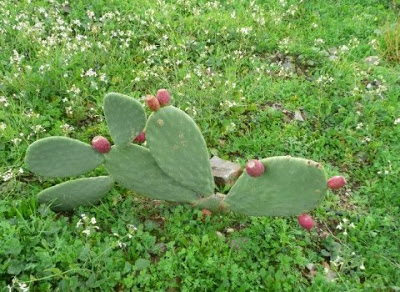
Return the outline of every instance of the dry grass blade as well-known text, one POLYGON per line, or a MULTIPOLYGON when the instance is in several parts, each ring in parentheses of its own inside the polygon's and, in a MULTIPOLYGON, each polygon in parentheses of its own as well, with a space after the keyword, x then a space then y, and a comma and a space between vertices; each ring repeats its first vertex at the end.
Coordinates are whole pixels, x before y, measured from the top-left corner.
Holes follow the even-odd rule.
POLYGON ((400 21, 396 19, 396 22, 391 24, 387 24, 383 32, 383 35, 381 43, 381 52, 384 57, 390 62, 393 62, 400 63, 400 21))

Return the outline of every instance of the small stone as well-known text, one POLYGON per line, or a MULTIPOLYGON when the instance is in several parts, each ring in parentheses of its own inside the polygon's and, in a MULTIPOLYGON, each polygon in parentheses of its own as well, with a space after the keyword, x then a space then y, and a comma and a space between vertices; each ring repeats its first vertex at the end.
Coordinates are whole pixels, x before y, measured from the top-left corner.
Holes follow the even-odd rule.
POLYGON ((306 266, 309 271, 311 271, 315 270, 315 265, 312 263, 308 263, 306 266))
POLYGON ((210 159, 210 163, 212 168, 212 172, 214 177, 215 182, 218 186, 233 185, 242 172, 242 170, 240 164, 224 160, 216 156, 215 156, 210 159))
POLYGON ((302 114, 301 111, 297 110, 299 111, 295 111, 294 116, 294 120, 302 122, 304 122, 304 119, 302 114))
POLYGON ((380 61, 380 58, 377 56, 369 56, 364 59, 364 62, 368 65, 376 66, 379 65, 380 61))

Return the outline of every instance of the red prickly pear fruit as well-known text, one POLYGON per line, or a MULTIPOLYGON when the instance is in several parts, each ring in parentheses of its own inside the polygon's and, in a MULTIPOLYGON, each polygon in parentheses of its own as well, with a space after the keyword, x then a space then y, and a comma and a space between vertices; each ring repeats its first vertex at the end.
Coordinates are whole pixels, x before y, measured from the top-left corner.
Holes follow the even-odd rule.
POLYGON ((245 167, 248 174, 253 177, 257 177, 261 176, 264 172, 265 169, 263 164, 258 160, 251 160, 247 162, 246 167, 245 167))
POLYGON ((156 97, 159 102, 160 106, 166 106, 170 103, 171 97, 169 91, 165 89, 159 89, 157 92, 156 97))
POLYGON ((147 105, 151 111, 156 111, 160 108, 160 104, 157 98, 153 96, 147 96, 146 101, 147 105))
POLYGON ((313 228, 314 224, 315 224, 314 221, 310 215, 306 214, 302 214, 298 217, 298 221, 301 226, 309 231, 313 228))
POLYGON ((105 137, 101 136, 95 136, 92 140, 92 142, 91 143, 94 149, 101 153, 107 153, 110 151, 111 147, 110 142, 105 137))
POLYGON ((333 176, 328 180, 327 184, 329 188, 334 190, 339 189, 344 186, 346 185, 346 179, 342 176, 333 176))
POLYGON ((145 140, 145 133, 143 130, 134 140, 134 142, 139 143, 143 143, 145 140))

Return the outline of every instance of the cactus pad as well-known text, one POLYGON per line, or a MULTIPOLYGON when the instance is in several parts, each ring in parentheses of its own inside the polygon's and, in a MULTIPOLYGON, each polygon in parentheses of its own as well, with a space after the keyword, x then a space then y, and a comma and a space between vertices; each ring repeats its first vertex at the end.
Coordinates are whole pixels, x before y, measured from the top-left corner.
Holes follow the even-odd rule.
POLYGON ((68 211, 80 206, 91 205, 98 202, 103 197, 106 195, 113 185, 113 181, 111 177, 105 176, 99 176, 101 177, 83 178, 62 183, 58 185, 45 189, 38 194, 38 199, 39 203, 51 203, 51 209, 55 211, 68 211))
POLYGON ((182 186, 168 176, 160 169, 151 155, 149 149, 133 144, 125 147, 113 146, 111 150, 106 156, 105 166, 110 175, 121 185, 138 193, 154 199, 159 199, 169 201, 186 202, 191 203, 197 200, 199 197, 195 192, 182 186))
POLYGON ((326 193, 327 188, 326 181, 326 175, 321 165, 313 161, 299 158, 286 157, 273 157, 261 160, 265 167, 265 171, 263 175, 259 177, 250 177, 245 171, 232 188, 224 201, 228 209, 243 214, 253 216, 282 216, 297 215, 312 209, 321 201, 326 193))
POLYGON ((37 141, 30 145, 28 148, 25 159, 25 163, 30 170, 35 173, 47 177, 65 177, 83 174, 92 170, 102 163, 104 159, 103 155, 99 153, 90 145, 71 138, 63 137, 49 137, 37 141))
POLYGON ((194 121, 184 112, 172 106, 166 106, 155 112, 149 118, 146 128, 146 139, 151 153, 158 165, 162 170, 176 181, 199 194, 207 196, 213 194, 214 190, 214 182, 205 141, 194 121))
POLYGON ((104 100, 104 112, 108 127, 109 127, 111 137, 116 145, 123 145, 133 141, 141 132, 144 129, 146 121, 146 115, 143 106, 136 100, 128 96, 116 93, 108 93, 104 100))

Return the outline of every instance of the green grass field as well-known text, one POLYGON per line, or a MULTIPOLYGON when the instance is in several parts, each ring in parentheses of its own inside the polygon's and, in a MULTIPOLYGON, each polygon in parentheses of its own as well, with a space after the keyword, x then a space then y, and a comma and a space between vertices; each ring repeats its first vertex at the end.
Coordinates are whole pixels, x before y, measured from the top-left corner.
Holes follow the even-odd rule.
MULTIPOLYGON (((396 0, 306 0, 230 0, 220 1, 190 0, 156 1, 134 0, 71 0, 1 0, 0 8, 0 291, 400 291, 400 26, 400 3, 396 0), (103 116, 102 104, 105 94, 112 91, 129 95, 141 100, 143 96, 155 93, 158 88, 169 88, 173 97, 173 103, 193 117, 203 133, 211 154, 243 164, 250 158, 286 155, 304 157, 323 163, 329 176, 343 174, 349 182, 345 189, 328 193, 325 200, 312 214, 318 225, 309 233, 299 226, 296 217, 280 218, 257 218, 236 215, 212 216, 203 221, 201 212, 188 206, 147 200, 121 187, 114 188, 98 206, 80 208, 69 214, 57 214, 35 201, 38 192, 60 181, 40 178, 30 173, 23 162, 27 146, 40 138, 57 135, 72 137, 89 143, 94 135, 109 135, 103 116)), ((106 172, 101 167, 89 175, 99 175, 106 172)))

